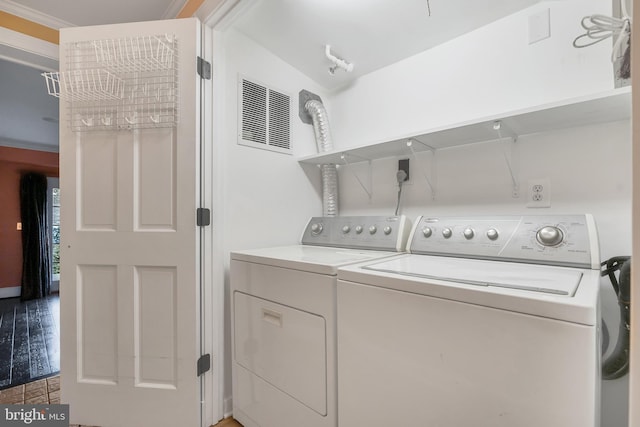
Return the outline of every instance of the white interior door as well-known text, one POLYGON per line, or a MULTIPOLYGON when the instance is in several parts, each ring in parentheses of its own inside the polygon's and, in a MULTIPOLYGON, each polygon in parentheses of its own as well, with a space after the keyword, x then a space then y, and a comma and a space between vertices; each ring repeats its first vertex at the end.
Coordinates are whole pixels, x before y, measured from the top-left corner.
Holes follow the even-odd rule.
MULTIPOLYGON (((61 327, 61 390, 63 403, 69 403, 71 424, 132 427, 151 426, 201 426, 200 379, 196 373, 196 362, 200 355, 201 310, 200 303, 200 233, 195 221, 200 191, 200 99, 196 60, 200 50, 200 25, 196 19, 177 20, 63 29, 60 38, 60 70, 66 70, 71 59, 68 49, 88 40, 118 40, 143 36, 165 35, 177 41, 178 122, 175 127, 155 128, 72 131, 68 124, 75 114, 61 99, 60 142, 62 210, 61 327)), ((80 120, 88 126, 113 123, 108 119, 99 116, 80 120)))

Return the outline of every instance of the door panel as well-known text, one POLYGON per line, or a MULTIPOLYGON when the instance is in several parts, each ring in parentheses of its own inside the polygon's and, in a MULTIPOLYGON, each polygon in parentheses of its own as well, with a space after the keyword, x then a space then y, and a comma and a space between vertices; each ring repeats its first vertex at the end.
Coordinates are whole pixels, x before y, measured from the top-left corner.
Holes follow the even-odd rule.
POLYGON ((117 385, 117 327, 118 323, 117 314, 117 266, 78 265, 77 289, 78 303, 77 319, 79 340, 77 349, 78 353, 78 378, 80 382, 117 385))
MULTIPOLYGON (((61 384, 62 402, 70 404, 71 423, 104 427, 177 426, 201 426, 200 379, 196 374, 196 363, 200 353, 201 315, 199 274, 201 266, 200 232, 194 221, 200 189, 199 79, 195 69, 199 46, 200 27, 196 19, 166 21, 61 29, 61 71, 67 70, 66 46, 75 47, 85 42, 160 36, 178 40, 178 121, 175 127, 103 130, 74 132, 66 125, 71 108, 61 107, 61 185, 63 189, 61 299, 61 384)), ((111 119, 95 117, 78 122, 112 124, 111 119)), ((135 81, 135 91, 141 91, 144 86, 135 81)), ((112 108, 104 114, 115 114, 112 108)))
POLYGON ((176 166, 176 142, 170 129, 153 129, 141 134, 136 146, 134 169, 136 184, 136 231, 175 231, 176 227, 175 220, 176 166))
POLYGON ((91 134, 82 135, 82 143, 77 144, 78 167, 77 196, 80 207, 79 217, 80 221, 79 229, 84 231, 95 230, 116 230, 117 184, 116 180, 117 174, 117 135, 101 133, 99 135, 91 134))
POLYGON ((142 267, 138 266, 134 269, 136 273, 135 288, 135 325, 137 362, 136 369, 136 383, 138 387, 160 388, 175 389, 177 373, 176 335, 177 329, 176 315, 177 289, 177 272, 175 267, 142 267))

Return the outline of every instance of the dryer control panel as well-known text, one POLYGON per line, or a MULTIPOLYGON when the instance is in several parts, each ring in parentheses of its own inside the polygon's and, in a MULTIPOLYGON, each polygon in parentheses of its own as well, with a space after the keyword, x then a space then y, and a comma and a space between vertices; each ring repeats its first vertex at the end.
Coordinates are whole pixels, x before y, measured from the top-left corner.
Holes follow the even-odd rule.
POLYGON ((533 216, 457 217, 438 217, 422 216, 418 218, 411 233, 409 248, 411 253, 507 261, 512 261, 595 269, 600 269, 598 238, 594 221, 591 215, 531 215, 533 216))
POLYGON ((364 249, 401 252, 405 250, 411 227, 410 221, 404 216, 340 216, 338 217, 312 217, 305 228, 301 241, 303 245, 329 246, 343 248, 364 249))

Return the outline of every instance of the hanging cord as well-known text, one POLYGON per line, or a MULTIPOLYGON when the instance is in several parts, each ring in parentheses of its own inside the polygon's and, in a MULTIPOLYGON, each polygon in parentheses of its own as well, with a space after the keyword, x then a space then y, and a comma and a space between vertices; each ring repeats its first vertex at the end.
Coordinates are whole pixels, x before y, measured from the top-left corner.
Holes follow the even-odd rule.
POLYGON ((407 175, 405 171, 403 170, 398 170, 396 176, 399 187, 398 193, 397 204, 395 212, 396 217, 398 215, 401 198, 403 184, 406 180, 407 179, 407 175))
POLYGON ((614 257, 602 263, 601 276, 608 276, 611 281, 612 285, 617 296, 620 312, 620 322, 618 338, 615 348, 610 356, 603 362, 602 369, 602 378, 606 380, 611 380, 619 378, 623 376, 628 372, 629 366, 630 324, 630 265, 631 261, 630 257, 614 257), (615 272, 619 270, 619 280, 616 279, 615 272))
POLYGON ((632 22, 631 17, 627 11, 626 0, 620 0, 622 17, 618 18, 597 14, 586 16, 581 20, 581 25, 586 32, 575 38, 572 45, 576 48, 582 48, 590 46, 612 37, 616 38, 615 39, 612 51, 611 60, 613 62, 621 57, 624 57, 621 68, 620 77, 627 78, 630 76, 630 38, 632 22), (620 51, 624 48, 624 52, 620 51))

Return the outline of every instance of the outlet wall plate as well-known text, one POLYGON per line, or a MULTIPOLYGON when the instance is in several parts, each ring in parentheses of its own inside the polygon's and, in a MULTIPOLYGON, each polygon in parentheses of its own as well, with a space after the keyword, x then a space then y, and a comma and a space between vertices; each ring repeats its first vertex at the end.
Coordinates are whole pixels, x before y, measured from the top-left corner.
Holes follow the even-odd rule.
POLYGON ((529 44, 533 44, 545 39, 551 37, 550 26, 550 9, 548 8, 529 16, 528 24, 529 36, 529 44))
POLYGON ((551 197, 550 180, 546 177, 541 179, 533 179, 528 181, 527 190, 527 202, 526 206, 529 208, 549 208, 551 205, 551 197))
POLYGON ((409 167, 410 159, 406 158, 408 159, 399 159, 398 164, 398 170, 403 170, 406 174, 407 178, 405 179, 405 183, 406 182, 410 181, 410 171, 409 167))

